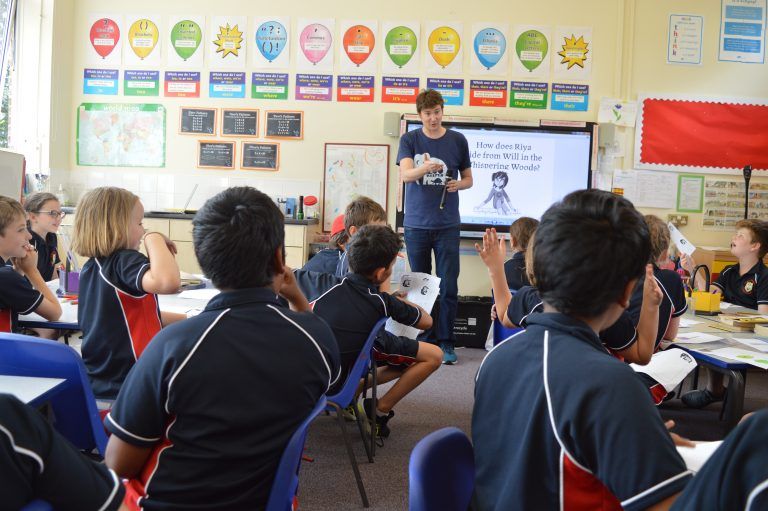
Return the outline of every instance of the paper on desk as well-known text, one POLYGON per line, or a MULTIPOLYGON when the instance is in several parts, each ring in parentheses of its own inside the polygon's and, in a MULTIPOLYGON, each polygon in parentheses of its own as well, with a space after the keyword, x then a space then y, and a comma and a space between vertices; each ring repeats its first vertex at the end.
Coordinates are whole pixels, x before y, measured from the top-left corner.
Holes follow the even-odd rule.
POLYGON ((698 472, 715 451, 721 445, 722 441, 713 441, 711 442, 695 442, 696 446, 692 447, 676 446, 677 451, 683 459, 688 469, 694 472, 698 472))
POLYGON ((630 367, 637 372, 646 374, 662 385, 668 392, 672 391, 697 365, 692 356, 683 350, 676 348, 671 348, 657 353, 653 355, 650 362, 646 365, 630 364, 630 367))
POLYGON ((182 291, 178 296, 179 298, 186 299, 210 300, 221 292, 215 288, 203 288, 201 289, 195 289, 182 291))
MULTIPOLYGON (((403 274, 400 280, 400 290, 407 292, 406 299, 411 302, 420 306, 427 311, 431 311, 439 292, 440 278, 424 273, 412 272, 403 274)), ((421 330, 397 322, 390 318, 386 324, 386 330, 391 333, 398 336, 403 336, 415 339, 421 330)))
POLYGON ((670 236, 672 241, 677 247, 679 251, 689 256, 693 254, 696 248, 690 241, 688 241, 678 228, 673 224, 669 221, 668 226, 670 232, 670 236))
POLYGON ((708 354, 726 358, 734 361, 749 364, 764 369, 768 370, 768 355, 753 351, 739 348, 729 347, 710 351, 708 354))
POLYGON ((733 337, 733 340, 746 345, 755 350, 768 353, 768 342, 759 339, 751 338, 743 338, 733 337))
POLYGON ((682 328, 688 327, 702 323, 702 321, 698 321, 690 319, 683 317, 681 317, 679 326, 682 328))
POLYGON ((726 310, 734 305, 728 302, 721 301, 720 304, 720 309, 722 310, 726 310))
POLYGON ((717 341, 722 339, 722 337, 706 333, 698 332, 690 332, 686 333, 678 334, 676 340, 677 343, 690 344, 699 344, 717 341))

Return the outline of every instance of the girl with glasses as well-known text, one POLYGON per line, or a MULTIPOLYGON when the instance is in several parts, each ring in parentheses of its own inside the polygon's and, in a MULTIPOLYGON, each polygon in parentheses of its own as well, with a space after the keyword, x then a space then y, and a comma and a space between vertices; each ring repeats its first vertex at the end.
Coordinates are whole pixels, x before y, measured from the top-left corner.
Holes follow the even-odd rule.
POLYGON ((36 250, 38 254, 38 261, 37 266, 41 275, 46 282, 58 278, 58 266, 61 262, 58 251, 56 234, 65 214, 61 210, 61 205, 56 196, 50 193, 41 192, 30 195, 26 200, 24 204, 28 220, 28 229, 32 237, 30 243, 36 250))

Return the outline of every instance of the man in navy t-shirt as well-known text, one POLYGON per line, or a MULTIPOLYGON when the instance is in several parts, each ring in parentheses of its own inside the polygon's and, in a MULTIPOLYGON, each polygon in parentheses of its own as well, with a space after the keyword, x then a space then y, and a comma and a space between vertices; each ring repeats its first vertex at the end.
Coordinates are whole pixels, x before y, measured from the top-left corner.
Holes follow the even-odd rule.
POLYGON ((411 269, 417 272, 432 273, 431 257, 434 250, 437 276, 441 278, 439 311, 435 336, 444 352, 443 363, 452 364, 456 362, 453 327, 457 308, 459 263, 460 221, 458 191, 473 185, 470 157, 467 140, 461 133, 442 127, 442 121, 444 100, 438 91, 425 89, 417 96, 416 103, 417 111, 423 124, 422 129, 409 132, 401 138, 397 159, 403 180, 406 184, 406 198, 404 224, 406 248, 411 269))

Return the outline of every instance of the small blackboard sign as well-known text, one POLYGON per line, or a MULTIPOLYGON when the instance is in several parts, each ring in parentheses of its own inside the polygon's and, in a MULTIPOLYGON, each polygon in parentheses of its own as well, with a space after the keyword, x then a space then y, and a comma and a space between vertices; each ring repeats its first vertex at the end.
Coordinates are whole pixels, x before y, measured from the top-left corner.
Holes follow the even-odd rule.
POLYGON ((255 109, 222 109, 222 136, 258 137, 258 132, 259 110, 255 109))
POLYGON ((303 111, 266 111, 266 132, 265 136, 269 138, 276 138, 303 139, 303 111))
POLYGON ((216 124, 217 108, 194 108, 182 107, 180 110, 180 121, 179 130, 180 134, 191 134, 216 135, 216 124))
POLYGON ((265 143, 243 142, 241 169, 247 169, 270 170, 278 170, 279 166, 279 144, 275 143, 265 143))
POLYGON ((235 141, 198 140, 198 167, 205 168, 234 169, 235 155, 235 141))

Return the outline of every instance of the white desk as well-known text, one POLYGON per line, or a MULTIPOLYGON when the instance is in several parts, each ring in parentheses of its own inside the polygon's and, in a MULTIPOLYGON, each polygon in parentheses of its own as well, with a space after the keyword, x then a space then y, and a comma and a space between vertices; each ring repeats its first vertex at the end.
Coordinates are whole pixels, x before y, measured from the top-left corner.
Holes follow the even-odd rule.
POLYGON ((25 403, 35 406, 40 405, 60 385, 66 381, 65 379, 53 378, 20 376, 0 375, 0 393, 7 393, 13 395, 25 403))

